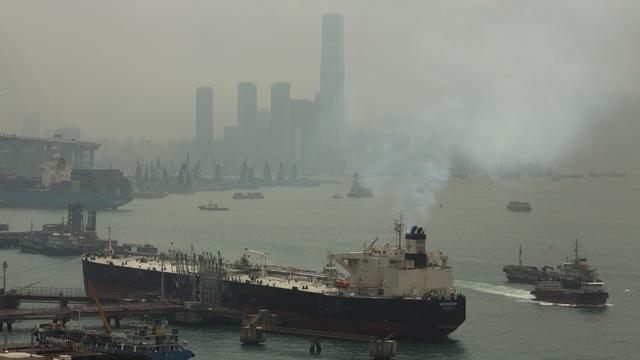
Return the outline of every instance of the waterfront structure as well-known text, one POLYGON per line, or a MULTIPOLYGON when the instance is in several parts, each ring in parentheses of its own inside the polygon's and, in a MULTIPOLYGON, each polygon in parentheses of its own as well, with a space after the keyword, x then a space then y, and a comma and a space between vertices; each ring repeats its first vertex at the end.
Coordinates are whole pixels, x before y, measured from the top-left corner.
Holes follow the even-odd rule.
POLYGON ((206 156, 211 154, 213 149, 213 89, 208 86, 201 86, 196 89, 196 128, 195 135, 198 160, 203 160, 206 156))
POLYGON ((322 157, 331 163, 335 164, 343 158, 345 143, 345 110, 344 87, 344 52, 343 17, 339 14, 324 14, 322 24, 321 57, 321 71, 319 101, 321 120, 322 157))
POLYGON ((64 139, 77 140, 79 141, 81 138, 81 131, 79 128, 75 127, 59 127, 55 129, 53 136, 55 138, 60 138, 64 139))
POLYGON ((40 176, 41 170, 41 165, 57 156, 63 157, 72 168, 87 169, 92 169, 94 166, 94 153, 101 146, 96 143, 78 141, 77 139, 54 138, 53 139, 10 135, 0 135, 0 173, 10 175, 35 177, 40 176))

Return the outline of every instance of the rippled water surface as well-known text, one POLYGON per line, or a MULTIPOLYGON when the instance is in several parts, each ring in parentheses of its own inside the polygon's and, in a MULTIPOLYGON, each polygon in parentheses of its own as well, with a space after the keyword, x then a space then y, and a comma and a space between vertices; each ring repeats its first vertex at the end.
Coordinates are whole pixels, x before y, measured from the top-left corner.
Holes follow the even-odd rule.
MULTIPOLYGON (((453 180, 445 184, 434 185, 414 178, 399 190, 393 178, 365 178, 366 185, 372 187, 376 196, 370 199, 332 199, 333 193, 346 191, 350 179, 341 179, 342 184, 307 188, 278 187, 262 189, 265 200, 231 200, 232 192, 174 195, 158 200, 136 200, 121 209, 98 213, 99 232, 106 238, 106 225, 113 225, 113 238, 123 242, 152 243, 164 250, 171 248, 219 251, 229 259, 237 258, 245 247, 267 251, 271 262, 319 269, 326 261, 326 252, 361 249, 364 241, 379 237, 381 242, 392 240, 393 221, 403 209, 412 223, 426 224, 429 233, 428 246, 443 250, 450 258, 458 289, 467 295, 467 320, 446 342, 431 344, 399 343, 399 359, 628 359, 640 353, 637 336, 640 332, 640 181, 634 178, 597 179, 587 178, 554 182, 544 179, 528 179, 519 181, 475 180, 453 180), (597 267, 610 292, 609 306, 602 308, 582 308, 533 302, 529 293, 530 287, 505 283, 502 265, 516 262, 518 244, 523 246, 525 263, 535 265, 556 264, 572 254, 572 240, 580 239, 583 254, 597 267), (504 208, 509 200, 531 201, 532 213, 510 213, 504 208), (230 212, 199 212, 197 206, 208 201, 211 195, 222 206, 232 207, 230 212), (422 204, 433 205, 428 217, 418 210, 422 204), (425 193, 416 193, 417 187, 426 189, 425 193)), ((234 327, 181 327, 182 335, 199 359, 310 359, 308 339, 269 334, 266 345, 259 347, 240 347, 238 329, 234 327)), ((57 258, 20 253, 16 250, 0 250, 0 259, 8 262, 8 288, 27 286, 78 287, 82 284, 80 261, 75 258, 57 258)), ((59 210, 0 209, 0 223, 8 223, 12 230, 23 230, 59 220, 66 212, 59 210)), ((367 359, 366 344, 343 341, 324 341, 321 357, 329 359, 367 359)), ((15 341, 24 340, 32 323, 22 322, 10 336, 15 341)), ((96 320, 81 320, 82 326, 99 327, 96 320)))

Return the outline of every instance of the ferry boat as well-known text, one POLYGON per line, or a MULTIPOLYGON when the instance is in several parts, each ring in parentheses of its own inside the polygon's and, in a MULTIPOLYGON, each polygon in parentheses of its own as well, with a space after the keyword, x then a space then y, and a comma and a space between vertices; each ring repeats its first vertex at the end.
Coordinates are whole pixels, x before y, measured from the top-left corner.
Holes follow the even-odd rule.
MULTIPOLYGON (((269 265, 265 253, 246 249, 247 253, 236 263, 221 263, 214 286, 219 297, 218 306, 244 311, 249 308, 266 309, 280 318, 283 326, 295 328, 337 332, 395 339, 426 340, 445 336, 456 330, 466 319, 466 297, 455 290, 451 266, 448 262, 448 257, 438 250, 427 250, 425 230, 414 225, 406 235, 403 223, 395 222, 396 238, 389 244, 378 244, 378 239, 369 242, 362 250, 344 253, 328 252, 329 267, 324 272, 269 265), (348 274, 342 276, 337 270, 336 264, 348 274)), ((185 263, 184 259, 194 259, 198 256, 175 253, 172 258, 136 257, 91 254, 83 255, 82 264, 85 284, 92 284, 98 294, 116 294, 126 298, 156 296, 162 291, 164 296, 180 298, 191 301, 203 301, 193 295, 206 293, 202 288, 213 282, 202 271, 206 266, 185 263)))
POLYGON ((529 202, 512 201, 511 200, 507 206, 508 211, 518 212, 529 212, 533 209, 532 208, 529 202))
POLYGON ((562 265, 558 266, 558 277, 550 279, 540 279, 531 293, 537 300, 563 304, 580 305, 605 305, 609 295, 605 288, 605 283, 599 279, 595 268, 591 268, 588 264, 586 258, 579 257, 578 252, 578 241, 576 240, 574 244, 575 258, 570 261, 565 261, 562 265))
POLYGON ((237 192, 233 194, 232 198, 237 200, 240 199, 264 199, 264 195, 260 192, 250 192, 245 194, 240 192, 237 192))

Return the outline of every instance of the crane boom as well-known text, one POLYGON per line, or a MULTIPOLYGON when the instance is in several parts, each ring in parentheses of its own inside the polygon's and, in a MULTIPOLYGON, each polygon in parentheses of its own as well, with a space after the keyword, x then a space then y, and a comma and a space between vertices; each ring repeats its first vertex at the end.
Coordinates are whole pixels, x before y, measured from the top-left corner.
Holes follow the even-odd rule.
POLYGON ((91 281, 87 281, 87 286, 89 289, 93 298, 102 321, 105 335, 109 336, 111 332, 111 328, 104 312, 100 301, 97 295, 96 294, 95 290, 91 281))

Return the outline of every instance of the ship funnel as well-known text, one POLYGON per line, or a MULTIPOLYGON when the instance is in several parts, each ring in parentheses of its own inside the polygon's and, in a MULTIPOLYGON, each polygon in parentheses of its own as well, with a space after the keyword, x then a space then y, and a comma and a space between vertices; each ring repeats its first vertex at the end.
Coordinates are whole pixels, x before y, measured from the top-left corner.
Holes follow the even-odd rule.
POLYGON ((405 235, 405 239, 408 240, 424 240, 426 239, 426 235, 422 227, 418 227, 414 226, 411 229, 410 233, 406 234, 405 235))
POLYGON ((424 229, 421 227, 413 226, 409 234, 405 234, 406 246, 405 260, 412 260, 416 268, 422 268, 427 265, 426 242, 426 235, 424 229))

